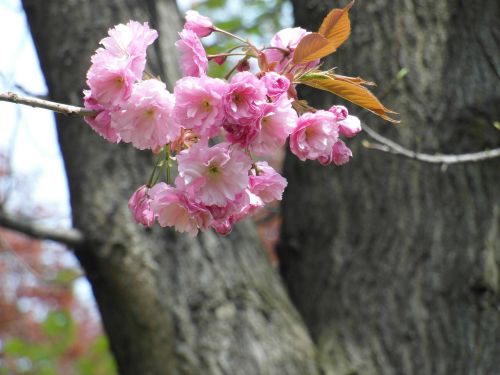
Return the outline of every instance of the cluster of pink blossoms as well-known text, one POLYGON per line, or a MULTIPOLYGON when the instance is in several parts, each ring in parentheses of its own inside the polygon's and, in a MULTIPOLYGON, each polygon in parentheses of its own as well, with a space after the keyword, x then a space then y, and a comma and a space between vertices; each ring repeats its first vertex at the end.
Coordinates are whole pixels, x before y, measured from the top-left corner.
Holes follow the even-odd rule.
POLYGON ((298 114, 293 105, 297 98, 293 76, 318 66, 319 60, 300 65, 293 65, 293 53, 299 42, 308 32, 300 28, 290 28, 279 31, 272 39, 268 48, 257 49, 248 41, 243 59, 236 64, 233 75, 226 80, 209 77, 207 73, 209 60, 222 65, 231 52, 208 57, 199 39, 215 32, 228 33, 215 27, 210 19, 192 11, 187 11, 185 25, 176 44, 181 56, 181 63, 185 76, 176 83, 172 94, 168 92, 164 83, 145 72, 147 47, 157 38, 157 32, 147 25, 132 21, 125 25, 121 24, 112 29, 92 58, 92 65, 87 74, 88 89, 84 93, 85 108, 95 110, 97 114, 85 118, 92 128, 103 137, 113 143, 126 142, 141 150, 150 149, 156 154, 164 154, 155 167, 152 180, 137 190, 130 199, 129 206, 136 221, 150 227, 156 219, 161 226, 173 226, 179 231, 194 234, 211 227, 221 234, 229 233, 233 225, 264 205, 276 200, 281 200, 287 181, 265 161, 254 159, 268 156, 284 145, 289 137, 290 150, 301 160, 317 160, 324 165, 332 164, 341 165, 349 161, 353 153, 339 137, 352 137, 361 130, 359 119, 348 115, 346 107, 334 106, 327 110, 312 111, 298 114), (260 71, 253 74, 247 61, 251 58, 258 58, 260 71), (166 168, 167 182, 160 182, 155 170, 166 168), (176 162, 177 177, 171 178, 172 162, 176 162))

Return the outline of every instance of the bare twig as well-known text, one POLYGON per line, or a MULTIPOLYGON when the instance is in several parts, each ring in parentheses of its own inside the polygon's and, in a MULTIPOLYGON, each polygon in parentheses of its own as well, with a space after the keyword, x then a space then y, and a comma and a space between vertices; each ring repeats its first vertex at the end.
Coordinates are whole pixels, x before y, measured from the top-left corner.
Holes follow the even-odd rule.
POLYGON ((20 232, 34 238, 50 240, 64 244, 70 247, 74 247, 82 244, 84 240, 84 237, 82 233, 76 229, 52 228, 37 224, 23 218, 19 218, 0 210, 0 226, 20 232))
POLYGON ((14 84, 13 89, 14 89, 24 95, 44 100, 46 100, 48 99, 48 95, 44 94, 37 94, 27 89, 23 86, 19 84, 15 83, 17 84, 14 84))
POLYGON ((0 73, 0 80, 3 81, 4 85, 5 86, 20 92, 23 96, 24 95, 41 99, 47 99, 47 95, 45 94, 37 94, 29 90, 22 85, 18 83, 12 82, 11 81, 7 75, 1 72, 0 73))
POLYGON ((460 154, 429 154, 421 153, 410 150, 391 140, 381 135, 364 123, 362 126, 368 136, 379 143, 373 143, 365 140, 362 145, 367 148, 404 156, 413 159, 428 163, 447 164, 451 164, 471 162, 477 162, 498 157, 500 157, 500 148, 492 149, 474 153, 460 154))
POLYGON ((18 94, 11 92, 7 92, 5 93, 0 93, 0 101, 12 102, 13 103, 27 105, 34 107, 42 108, 50 110, 67 115, 79 117, 84 116, 90 116, 97 115, 98 111, 91 110, 81 107, 64 104, 36 98, 32 97, 22 96, 18 94))

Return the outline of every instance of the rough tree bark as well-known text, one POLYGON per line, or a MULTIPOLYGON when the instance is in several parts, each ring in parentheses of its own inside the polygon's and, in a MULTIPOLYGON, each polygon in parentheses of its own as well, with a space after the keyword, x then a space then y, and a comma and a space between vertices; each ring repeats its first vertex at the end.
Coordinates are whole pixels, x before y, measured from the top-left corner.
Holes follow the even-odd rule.
MULTIPOLYGON (((127 208, 127 201, 132 191, 144 183, 151 166, 151 158, 127 145, 111 145, 101 139, 80 119, 57 116, 58 134, 69 183, 74 225, 86 235, 86 244, 74 250, 91 283, 121 374, 317 374, 313 345, 305 328, 287 296, 277 273, 273 270, 260 247, 251 225, 241 225, 227 239, 208 233, 191 239, 160 228, 147 230, 133 223, 127 208)), ((176 33, 180 28, 180 18, 174 1, 108 0, 67 1, 53 0, 23 0, 24 5, 52 100, 80 105, 90 57, 109 27, 129 19, 148 20, 160 33, 160 44, 152 50, 150 58, 151 70, 167 78, 170 89, 178 74, 178 64, 172 51, 176 33)))
MULTIPOLYGON (((293 301, 303 317, 317 346, 322 367, 327 374, 500 374, 500 190, 500 164, 498 159, 477 164, 451 166, 447 169, 362 149, 358 141, 353 141, 354 160, 346 166, 325 168, 313 163, 302 163, 291 157, 286 159, 285 172, 289 182, 283 208, 284 222, 280 249, 281 269, 293 301)), ((499 132, 492 125, 500 116, 500 31, 499 27, 500 3, 496 0, 469 2, 457 0, 374 0, 356 3, 351 12, 353 29, 352 37, 330 60, 330 66, 337 66, 339 74, 356 75, 379 83, 378 93, 386 91, 400 68, 409 68, 409 73, 403 82, 392 88, 385 101, 388 106, 400 112, 403 123, 397 127, 380 123, 374 116, 364 116, 365 121, 408 147, 426 152, 468 153, 500 145, 499 132)), ((315 31, 329 8, 346 5, 340 2, 293 0, 297 25, 315 31)), ((313 105, 326 108, 337 100, 304 90, 313 105)), ((358 116, 363 111, 350 107, 358 116)))

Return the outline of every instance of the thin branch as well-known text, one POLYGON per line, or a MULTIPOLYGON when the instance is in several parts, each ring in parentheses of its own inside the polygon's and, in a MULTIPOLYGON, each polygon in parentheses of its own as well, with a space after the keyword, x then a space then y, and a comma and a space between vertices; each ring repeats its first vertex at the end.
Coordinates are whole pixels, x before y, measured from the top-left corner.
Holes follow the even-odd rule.
POLYGON ((500 157, 500 148, 473 153, 461 154, 429 154, 421 153, 410 150, 391 140, 381 135, 364 123, 362 126, 368 136, 380 143, 374 143, 367 141, 363 141, 363 146, 367 148, 404 156, 413 159, 428 163, 449 164, 484 161, 485 160, 500 157))
POLYGON ((42 108, 50 110, 67 115, 79 117, 84 116, 90 116, 97 115, 98 111, 91 110, 81 107, 63 104, 37 98, 24 96, 11 92, 7 92, 5 93, 0 93, 0 101, 12 102, 13 103, 27 105, 34 107, 42 108))
POLYGON ((76 229, 51 228, 37 224, 25 219, 16 217, 1 210, 0 211, 0 226, 20 232, 34 238, 49 240, 55 241, 66 245, 70 247, 75 247, 82 244, 84 241, 84 237, 82 233, 76 229))
POLYGON ((22 94, 27 96, 32 97, 39 99, 46 100, 48 99, 48 95, 44 94, 37 94, 27 89, 23 86, 19 84, 15 83, 13 87, 16 91, 18 91, 22 94))
POLYGON ((24 95, 41 99, 47 99, 47 95, 45 94, 37 94, 32 92, 19 83, 11 82, 11 81, 7 75, 1 72, 0 73, 0 80, 4 82, 4 85, 10 88, 20 92, 23 96, 24 95))

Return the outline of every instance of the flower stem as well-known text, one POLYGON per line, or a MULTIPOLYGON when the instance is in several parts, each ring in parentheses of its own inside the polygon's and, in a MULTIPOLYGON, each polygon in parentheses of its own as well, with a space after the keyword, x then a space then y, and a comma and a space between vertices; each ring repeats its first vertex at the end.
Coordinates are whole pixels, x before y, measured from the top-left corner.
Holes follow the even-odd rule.
POLYGON ((168 144, 164 147, 165 155, 165 167, 167 184, 172 184, 171 167, 171 162, 170 145, 168 144))
POLYGON ((146 186, 149 188, 150 188, 155 185, 158 179, 159 175, 159 173, 157 173, 158 169, 163 163, 162 155, 160 154, 156 162, 146 186))
POLYGON ((219 32, 226 35, 236 39, 242 42, 247 45, 250 45, 250 43, 246 40, 240 37, 225 30, 221 29, 218 28, 214 26, 214 31, 219 32))

